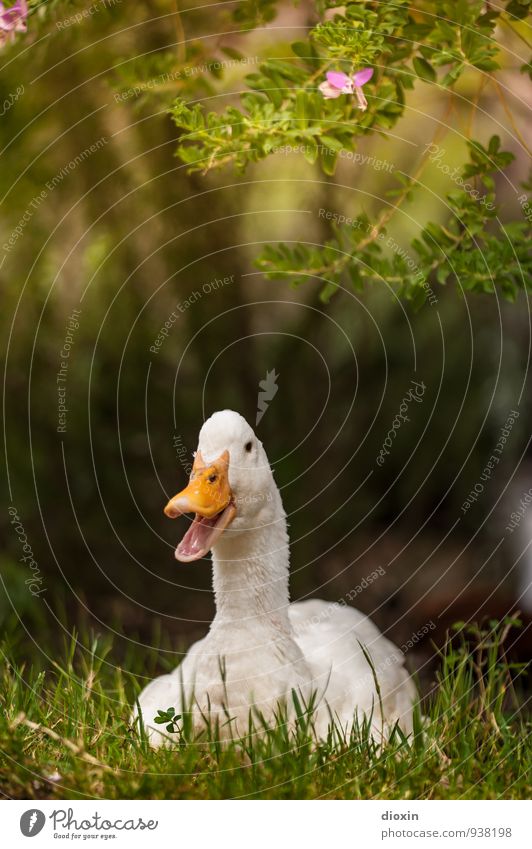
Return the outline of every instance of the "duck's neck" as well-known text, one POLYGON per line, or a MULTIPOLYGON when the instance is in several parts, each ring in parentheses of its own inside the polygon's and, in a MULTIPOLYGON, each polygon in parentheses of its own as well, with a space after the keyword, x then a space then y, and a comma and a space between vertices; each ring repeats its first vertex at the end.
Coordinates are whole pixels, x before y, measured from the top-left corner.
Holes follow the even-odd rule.
POLYGON ((213 551, 213 582, 216 604, 216 614, 212 627, 217 628, 221 626, 234 627, 243 626, 280 629, 288 634, 290 630, 288 617, 289 595, 288 581, 289 577, 289 544, 285 516, 283 511, 277 521, 264 527, 222 535, 213 551))

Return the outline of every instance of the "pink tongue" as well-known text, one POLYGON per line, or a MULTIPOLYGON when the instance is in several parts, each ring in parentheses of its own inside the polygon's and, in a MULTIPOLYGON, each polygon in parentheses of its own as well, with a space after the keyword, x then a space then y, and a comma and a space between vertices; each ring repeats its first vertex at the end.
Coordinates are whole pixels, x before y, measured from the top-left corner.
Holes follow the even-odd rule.
POLYGON ((213 527, 216 522, 217 516, 212 519, 208 519, 196 516, 190 527, 177 547, 176 553, 182 556, 191 557, 195 555, 200 556, 203 551, 207 548, 207 543, 213 527))

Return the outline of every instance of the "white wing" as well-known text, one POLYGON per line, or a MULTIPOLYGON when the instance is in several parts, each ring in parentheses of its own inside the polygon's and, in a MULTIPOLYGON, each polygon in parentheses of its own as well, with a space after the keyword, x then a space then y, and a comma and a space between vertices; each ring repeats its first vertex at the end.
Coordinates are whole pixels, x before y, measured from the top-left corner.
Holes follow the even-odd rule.
POLYGON ((412 706, 416 696, 416 690, 404 666, 404 655, 394 644, 383 636, 373 622, 354 608, 318 600, 310 600, 290 605, 289 612, 296 639, 311 670, 314 688, 321 699, 318 720, 320 736, 324 735, 330 720, 329 709, 345 729, 350 727, 355 711, 372 717, 373 728, 377 731, 382 730, 382 723, 389 729, 397 720, 406 734, 412 731, 412 706), (369 663, 360 645, 364 646, 374 668, 369 663), (375 684, 375 677, 378 682, 380 697, 375 684))

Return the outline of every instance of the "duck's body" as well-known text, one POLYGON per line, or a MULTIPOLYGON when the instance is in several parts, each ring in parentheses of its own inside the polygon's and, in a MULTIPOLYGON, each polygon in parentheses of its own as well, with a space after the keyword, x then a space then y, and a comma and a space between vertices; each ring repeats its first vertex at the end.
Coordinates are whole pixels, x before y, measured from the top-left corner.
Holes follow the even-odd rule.
POLYGON ((377 735, 388 732, 397 722, 407 735, 412 731, 412 708, 416 695, 415 687, 405 667, 403 654, 394 644, 383 636, 371 620, 354 608, 313 599, 308 601, 292 604, 289 610, 290 618, 298 644, 309 666, 315 688, 324 697, 318 708, 318 733, 321 738, 326 735, 331 715, 344 732, 349 732, 355 711, 361 717, 371 717, 371 725, 377 735), (376 690, 375 676, 379 684, 380 697, 376 690))
MULTIPOLYGON (((191 647, 181 665, 172 673, 153 680, 138 697, 143 721, 154 746, 171 740, 154 721, 157 711, 173 706, 179 712, 190 709, 197 731, 204 729, 206 721, 217 723, 223 735, 238 737, 249 731, 250 715, 272 721, 279 713, 279 705, 284 705, 290 715, 294 691, 301 703, 315 703, 314 728, 317 737, 324 738, 332 722, 348 733, 356 715, 369 717, 377 734, 398 722, 406 733, 411 732, 415 689, 404 667, 402 653, 378 631, 373 623, 355 609, 318 600, 290 604, 288 591, 289 549, 285 512, 264 451, 246 422, 237 414, 226 410, 211 417, 201 430, 198 456, 212 462, 228 449, 227 465, 234 516, 223 532, 212 533, 213 580, 217 612, 207 636, 191 647), (252 441, 255 458, 238 453, 252 441)), ((185 544, 186 539, 199 531, 191 529, 177 550, 176 557, 188 561, 200 557, 205 551, 194 538, 185 544)), ((177 504, 168 514, 184 512, 183 492, 168 505, 177 504)))

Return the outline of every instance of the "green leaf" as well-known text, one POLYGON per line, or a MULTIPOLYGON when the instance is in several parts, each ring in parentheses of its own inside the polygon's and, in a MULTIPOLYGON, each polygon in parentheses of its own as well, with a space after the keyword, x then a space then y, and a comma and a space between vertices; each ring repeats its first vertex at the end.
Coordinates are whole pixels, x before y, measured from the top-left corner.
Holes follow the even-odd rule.
POLYGON ((312 70, 320 66, 320 58, 311 42, 295 42, 291 44, 291 48, 294 54, 304 61, 307 66, 312 70))
POLYGON ((228 46, 221 47, 221 51, 230 58, 238 61, 242 61, 245 57, 241 52, 232 47, 228 46))
POLYGON ((294 110, 294 115, 297 120, 297 124, 300 129, 305 129, 308 127, 309 103, 309 95, 303 90, 297 92, 295 99, 294 110))
POLYGON ((424 80, 430 82, 434 82, 437 77, 436 72, 432 65, 427 60, 420 57, 415 57, 413 60, 413 67, 419 77, 424 80))
POLYGON ((345 149, 345 145, 335 137, 328 135, 322 135, 320 140, 325 147, 330 150, 338 153, 345 149))
POLYGON ((325 285, 321 290, 319 294, 320 301, 325 304, 329 303, 332 296, 338 291, 339 285, 337 282, 332 281, 328 281, 325 285))
POLYGON ((457 62, 445 75, 441 81, 441 84, 446 87, 452 85, 457 80, 464 70, 466 68, 462 62, 457 62))
POLYGON ((326 175, 330 176, 334 175, 336 168, 338 152, 329 148, 325 150, 322 146, 319 151, 321 167, 326 175))
POLYGON ((295 63, 277 59, 268 59, 260 65, 260 71, 266 75, 293 83, 302 83, 306 82, 308 76, 307 71, 303 69, 295 63))
POLYGON ((306 161, 310 164, 315 164, 318 157, 319 149, 317 143, 310 143, 306 144, 303 150, 303 154, 306 161))

